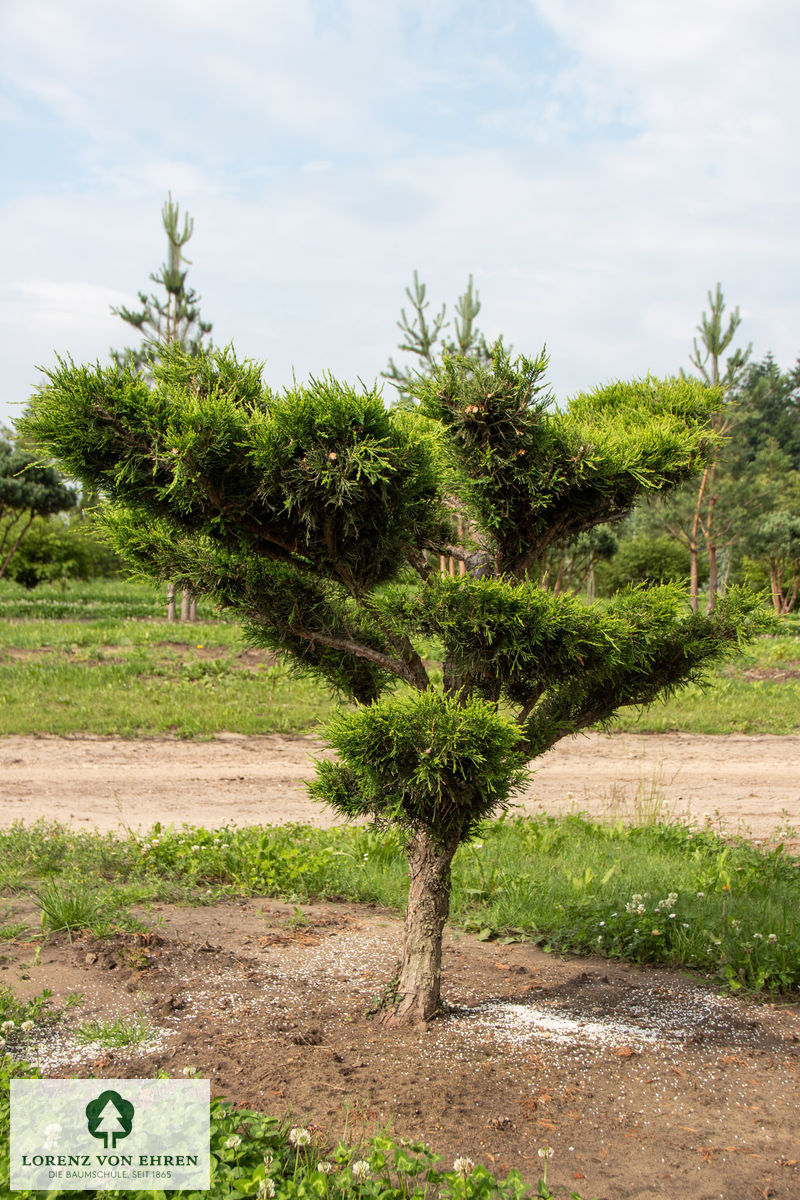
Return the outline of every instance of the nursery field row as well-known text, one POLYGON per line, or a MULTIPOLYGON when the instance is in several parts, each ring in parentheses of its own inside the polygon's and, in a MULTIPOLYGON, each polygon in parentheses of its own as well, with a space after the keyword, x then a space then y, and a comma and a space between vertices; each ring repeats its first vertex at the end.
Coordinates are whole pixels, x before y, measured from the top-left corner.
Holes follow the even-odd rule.
MULTIPOLYGON (((331 714, 334 701, 317 681, 298 675, 268 652, 247 648, 237 626, 217 621, 189 625, 105 616, 88 621, 60 619, 18 619, 0 622, 0 733, 94 734, 98 735, 208 737, 223 730, 245 734, 309 732, 331 714)), ((658 702, 643 713, 629 709, 617 718, 614 728, 644 732, 680 731, 709 734, 746 733, 788 734, 800 730, 800 637, 789 630, 779 636, 762 638, 741 657, 715 670, 706 687, 692 685, 667 702, 658 702)))

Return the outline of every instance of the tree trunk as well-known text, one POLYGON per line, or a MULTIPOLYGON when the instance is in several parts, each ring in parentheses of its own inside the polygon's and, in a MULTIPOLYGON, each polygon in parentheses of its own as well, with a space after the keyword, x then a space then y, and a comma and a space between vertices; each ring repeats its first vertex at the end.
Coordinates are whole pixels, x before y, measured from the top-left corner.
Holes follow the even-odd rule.
POLYGON ((718 570, 717 547, 713 541, 709 541, 708 545, 709 575, 709 594, 706 611, 708 615, 715 609, 718 590, 718 570))
POLYGON ((690 600, 692 611, 696 613, 698 608, 699 577, 698 560, 698 548, 696 542, 692 541, 689 546, 690 554, 690 600))
POLYGON ((168 582, 167 587, 167 621, 172 622, 176 622, 176 612, 175 591, 174 584, 168 582))
POLYGON ((452 860, 459 842, 458 833, 450 834, 447 842, 437 842, 425 829, 413 834, 408 851, 410 885, 405 920, 404 944, 395 1005, 384 1013, 383 1022, 388 1025, 412 1025, 427 1022, 437 1015, 440 1009, 441 964, 443 930, 449 911, 452 860))
POLYGON ((770 563, 769 570, 771 588, 774 611, 777 616, 783 615, 783 606, 782 608, 783 597, 781 585, 781 571, 779 566, 774 563, 770 563))
POLYGON ((698 536, 700 529, 702 512, 705 494, 709 476, 709 468, 706 467, 701 478, 689 539, 690 559, 690 601, 693 612, 697 612, 698 608, 699 581, 698 562, 698 536))
POLYGON ((589 570, 587 576, 587 603, 593 603, 596 598, 596 590, 595 567, 593 556, 590 560, 589 570))
POLYGON ((709 596, 707 604, 707 614, 711 613, 716 606, 718 587, 717 537, 715 526, 715 511, 718 497, 715 489, 718 467, 718 461, 716 457, 710 469, 708 494, 707 517, 704 531, 706 540, 709 562, 709 596))

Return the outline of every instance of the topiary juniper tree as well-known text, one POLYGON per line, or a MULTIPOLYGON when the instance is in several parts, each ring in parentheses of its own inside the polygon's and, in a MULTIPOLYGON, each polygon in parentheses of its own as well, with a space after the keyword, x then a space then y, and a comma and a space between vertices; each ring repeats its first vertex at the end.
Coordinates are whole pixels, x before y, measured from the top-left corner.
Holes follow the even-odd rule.
POLYGON ((113 498, 107 526, 126 560, 153 577, 172 578, 237 613, 255 644, 275 649, 356 704, 333 721, 328 735, 339 761, 320 763, 312 792, 342 815, 400 826, 406 841, 411 879, 402 960, 390 1022, 429 1020, 440 1008, 441 939, 448 911, 452 855, 484 819, 506 805, 530 761, 562 738, 609 719, 623 705, 645 705, 691 679, 741 640, 754 623, 754 602, 731 592, 711 615, 693 614, 675 586, 636 588, 593 606, 539 587, 540 566, 549 551, 600 524, 622 518, 642 493, 670 488, 704 466, 714 446, 708 423, 718 393, 689 379, 618 383, 575 398, 564 412, 554 408, 543 382, 546 358, 511 360, 499 346, 489 367, 449 358, 415 384, 419 406, 415 412, 387 411, 378 392, 352 388, 327 377, 277 394, 264 387, 257 365, 237 362, 230 350, 193 358, 175 346, 155 363, 151 388, 133 370, 59 364, 33 403, 24 427, 74 475, 113 498), (443 578, 429 563, 444 552, 465 562, 464 576, 443 578), (458 516, 473 533, 470 545, 451 544, 458 516), (441 683, 430 659, 441 658, 441 683))

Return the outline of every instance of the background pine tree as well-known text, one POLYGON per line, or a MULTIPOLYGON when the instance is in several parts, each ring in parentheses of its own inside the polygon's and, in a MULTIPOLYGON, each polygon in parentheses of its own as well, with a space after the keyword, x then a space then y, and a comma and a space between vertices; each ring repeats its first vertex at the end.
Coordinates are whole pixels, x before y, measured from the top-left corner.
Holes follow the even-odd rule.
MULTIPOLYGON (((183 269, 191 264, 182 251, 193 234, 194 222, 186 213, 181 231, 179 204, 172 202, 171 192, 162 209, 162 222, 167 238, 167 259, 158 272, 150 274, 150 279, 165 290, 163 295, 138 293, 141 309, 135 310, 124 306, 112 307, 111 311, 144 336, 139 346, 121 351, 112 350, 111 355, 118 367, 130 364, 146 378, 151 380, 153 365, 168 347, 177 346, 190 356, 196 356, 213 348, 210 336, 212 324, 201 319, 198 294, 186 284, 187 271, 183 269)), ((185 587, 181 594, 180 620, 197 620, 196 597, 185 587)), ((171 580, 167 585, 167 620, 176 620, 175 588, 171 580)))

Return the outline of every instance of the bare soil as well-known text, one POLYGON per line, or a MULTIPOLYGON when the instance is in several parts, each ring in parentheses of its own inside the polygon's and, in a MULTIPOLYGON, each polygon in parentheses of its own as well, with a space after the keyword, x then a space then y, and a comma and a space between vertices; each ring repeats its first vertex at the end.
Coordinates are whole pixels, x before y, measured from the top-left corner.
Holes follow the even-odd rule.
POLYGON ((452 932, 445 941, 447 1016, 422 1030, 386 1030, 365 1015, 390 975, 400 947, 401 922, 380 910, 344 905, 293 906, 258 899, 193 909, 157 905, 149 915, 153 933, 102 940, 54 936, 36 953, 30 940, 5 945, 0 956, 0 981, 22 996, 51 988, 56 1005, 77 992, 84 996, 55 1025, 36 1030, 28 1055, 49 1075, 135 1077, 187 1069, 211 1079, 213 1094, 310 1124, 321 1141, 364 1134, 389 1126, 394 1136, 425 1139, 450 1163, 463 1153, 501 1173, 516 1165, 530 1183, 539 1176, 538 1148, 551 1145, 550 1184, 609 1200, 795 1200, 800 1194, 800 1010, 724 997, 674 971, 633 968, 599 959, 562 960, 524 944, 498 947, 452 932), (155 1039, 135 1050, 80 1044, 74 1035, 81 1022, 144 1017, 155 1039))
MULTIPOLYGON (((553 1146, 548 1182, 566 1191, 615 1200, 800 1200, 800 1009, 795 1005, 762 1003, 718 994, 712 986, 674 971, 636 968, 599 959, 563 960, 525 944, 498 946, 451 930, 444 949, 446 1016, 423 1030, 386 1030, 366 1015, 394 971, 403 931, 395 916, 373 908, 327 904, 294 907, 263 898, 195 909, 157 905, 142 915, 151 932, 109 939, 52 937, 40 947, 34 936, 0 944, 0 984, 25 997, 50 987, 56 1005, 81 992, 56 1025, 37 1029, 28 1052, 46 1074, 121 1077, 191 1069, 211 1079, 214 1095, 311 1123, 320 1139, 367 1133, 388 1125, 396 1137, 421 1137, 448 1160, 465 1154, 501 1173, 515 1165, 531 1183, 540 1173, 539 1147, 553 1146), (136 1050, 81 1044, 74 1035, 82 1022, 120 1017, 147 1019, 155 1038, 136 1050)), ((218 825, 302 820, 325 825, 330 815, 309 804, 302 789, 320 745, 311 739, 221 737, 207 743, 6 737, 0 741, 0 824, 46 816, 82 828, 149 827, 155 820, 218 825)), ((674 816, 709 814, 734 832, 740 826, 765 839, 787 820, 800 826, 800 737, 592 736, 561 745, 544 759, 521 803, 526 811, 579 809, 612 815, 642 815, 666 800, 674 816)), ((39 920, 31 900, 13 897, 2 921, 39 920)))
MULTIPOLYGON (((68 738, 8 736, 0 738, 0 826, 45 817, 80 828, 148 830, 155 822, 210 826, 301 822, 332 824, 335 816, 309 801, 303 785, 313 774, 313 759, 324 752, 322 744, 311 737, 221 735, 209 741, 83 737, 68 738)), ((616 735, 591 734, 561 741, 539 761, 530 784, 516 802, 524 812, 581 810, 596 815, 632 817, 651 815, 656 807, 676 818, 714 819, 732 832, 743 831, 756 838, 769 838, 780 825, 800 826, 800 736, 708 736, 684 734, 616 735)))

